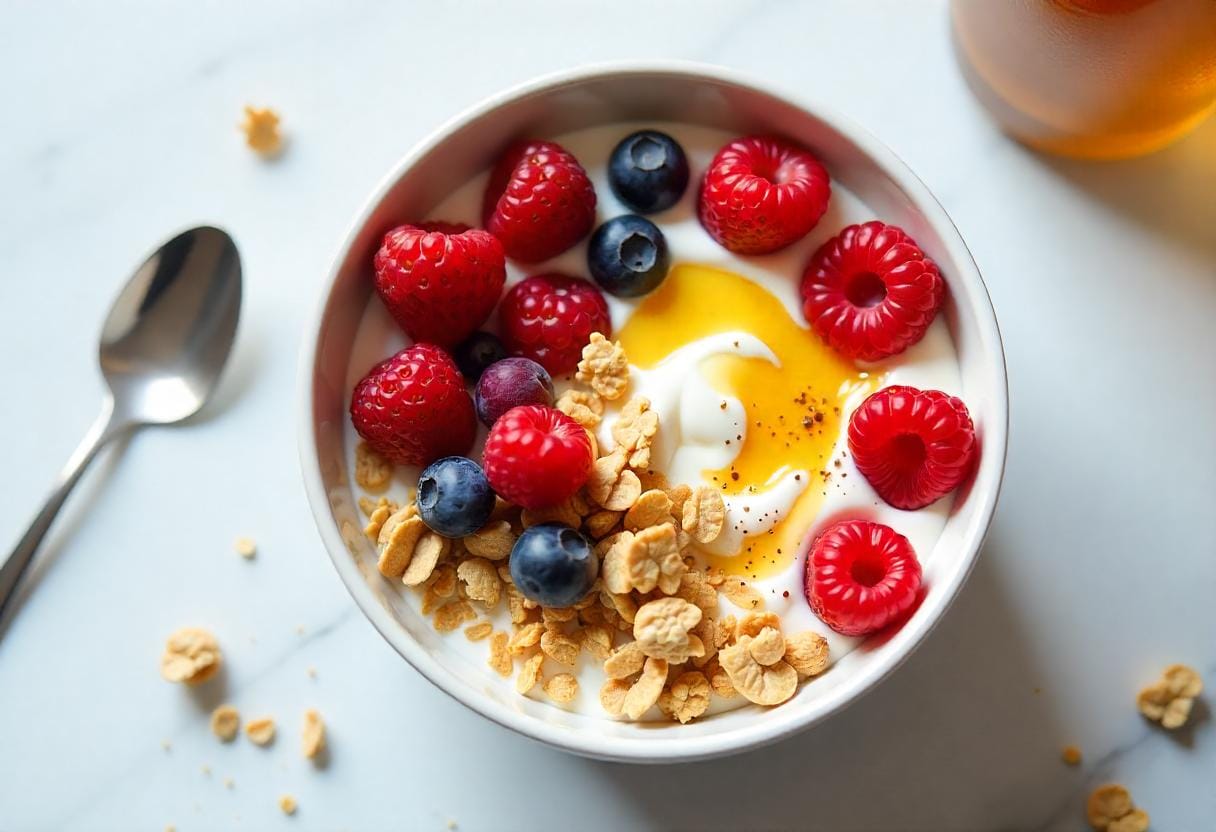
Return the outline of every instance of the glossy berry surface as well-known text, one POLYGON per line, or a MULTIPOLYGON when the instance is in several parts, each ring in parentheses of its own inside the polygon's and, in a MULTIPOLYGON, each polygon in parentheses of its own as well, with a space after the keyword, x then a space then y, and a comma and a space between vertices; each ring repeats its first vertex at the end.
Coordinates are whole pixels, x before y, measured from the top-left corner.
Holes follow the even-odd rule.
POLYGON ((967 408, 960 399, 935 390, 922 390, 908 386, 891 386, 873 393, 851 415, 848 428, 848 444, 856 466, 882 499, 896 508, 912 510, 927 506, 954 490, 970 473, 977 450, 976 434, 967 408))
POLYGON ((941 306, 945 293, 945 284, 938 269, 909 236, 899 228, 875 221, 849 226, 823 244, 811 258, 802 277, 801 290, 805 318, 824 341, 846 357, 866 361, 877 361, 901 352, 921 340, 941 306))
POLYGON ((483 220, 486 229, 500 240, 508 256, 521 262, 534 263, 551 258, 575 245, 589 233, 595 221, 596 198, 593 185, 578 160, 558 144, 546 141, 524 140, 508 147, 491 173, 483 199, 483 220))
POLYGON ((449 347, 459 343, 485 321, 495 307, 505 282, 505 256, 500 242, 486 231, 445 223, 403 225, 388 232, 374 258, 374 282, 377 293, 394 319, 413 340, 449 347))
POLYGON ((487 427, 491 427, 508 410, 521 405, 536 405, 553 406, 555 395, 554 387, 549 373, 537 363, 529 359, 520 357, 508 357, 490 366, 482 375, 475 388, 474 401, 478 417, 487 427))
POLYGON ((510 574, 515 585, 525 597, 545 607, 566 607, 576 603, 587 595, 598 574, 599 563, 593 552, 589 541, 578 531, 560 523, 546 523, 530 527, 521 534, 511 552, 509 562, 510 574))
POLYGON ((488 332, 479 331, 474 333, 454 348, 452 355, 465 378, 475 384, 487 367, 509 356, 507 350, 498 337, 488 332))
POLYGON ((589 271, 596 282, 605 292, 622 297, 636 297, 647 294, 659 286, 666 277, 670 266, 670 257, 665 238, 657 226, 649 220, 636 215, 623 215, 603 223, 593 234, 588 247, 587 258, 589 271))
POLYGON ((602 294, 595 285, 583 279, 557 274, 543 274, 530 277, 512 287, 499 305, 499 321, 504 340, 511 353, 537 361, 555 376, 573 372, 592 333, 599 332, 607 337, 611 334, 611 321, 607 304, 602 294))
POLYGON ((432 530, 445 537, 458 538, 471 534, 486 524, 494 508, 496 498, 481 467, 470 459, 458 455, 439 459, 427 466, 419 477, 416 502, 421 520, 432 530))
POLYGON ((704 177, 698 201, 699 218, 706 231, 725 248, 738 254, 756 255, 774 252, 801 239, 814 227, 826 210, 830 196, 830 182, 826 169, 808 150, 783 139, 767 136, 751 136, 734 140, 718 151, 704 177))
POLYGON ((629 135, 615 147, 609 159, 608 172, 609 183, 616 196, 627 206, 638 213, 650 213, 662 211, 676 204, 686 190, 689 179, 689 166, 684 151, 674 139, 662 132, 651 130, 642 130, 629 135))
POLYGON ((496 421, 487 438, 484 451, 483 465, 492 488, 506 500, 527 509, 538 509, 555 505, 569 498, 583 486, 589 476, 593 460, 590 437, 583 427, 565 414, 551 407, 535 406, 520 406, 506 412, 496 421))
POLYGON ((372 368, 353 390, 350 410, 354 428, 371 447, 393 462, 405 465, 425 465, 441 457, 466 453, 472 445, 476 430, 474 408, 458 368, 444 350, 431 344, 417 344, 406 348, 372 368))
POLYGON ((916 602, 922 579, 922 571, 915 552, 907 538, 885 525, 865 520, 847 520, 832 524, 817 538, 806 562, 805 593, 812 610, 832 629, 844 635, 859 636, 870 634, 888 625, 908 612, 916 602))

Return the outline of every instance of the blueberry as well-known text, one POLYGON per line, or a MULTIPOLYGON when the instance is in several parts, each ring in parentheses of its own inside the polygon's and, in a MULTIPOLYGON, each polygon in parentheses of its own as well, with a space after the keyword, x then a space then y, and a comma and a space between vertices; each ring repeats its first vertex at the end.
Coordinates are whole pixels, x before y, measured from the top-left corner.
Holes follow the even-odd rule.
POLYGON ((502 414, 514 407, 522 405, 536 405, 553 406, 555 393, 550 375, 541 365, 527 358, 511 357, 496 362, 485 370, 477 384, 474 397, 476 409, 479 417, 486 426, 491 427, 502 414))
POLYGON ((546 523, 530 527, 521 534, 511 551, 509 563, 512 580, 523 595, 541 605, 549 607, 564 607, 572 605, 586 596, 599 572, 598 559, 593 555, 590 542, 579 532, 561 523, 546 523))
POLYGON ((445 537, 458 538, 471 534, 484 526, 495 506, 495 495, 481 467, 476 462, 464 457, 450 456, 439 459, 428 466, 419 477, 417 491, 417 503, 420 519, 432 530, 445 537))
POLYGON ((476 383, 486 369, 493 364, 507 357, 508 352, 498 337, 490 333, 478 331, 454 348, 453 357, 462 373, 468 381, 476 383))
POLYGON ((638 215, 623 215, 603 223, 594 233, 590 241, 587 254, 589 271, 602 289, 614 295, 625 297, 641 296, 655 289, 666 277, 670 263, 669 254, 664 236, 655 224, 638 215))
POLYGON ((616 146, 610 157, 608 174, 611 187, 616 196, 629 207, 641 213, 651 213, 664 210, 676 204, 686 189, 689 179, 689 166, 683 150, 675 140, 660 131, 644 130, 629 135, 616 146))

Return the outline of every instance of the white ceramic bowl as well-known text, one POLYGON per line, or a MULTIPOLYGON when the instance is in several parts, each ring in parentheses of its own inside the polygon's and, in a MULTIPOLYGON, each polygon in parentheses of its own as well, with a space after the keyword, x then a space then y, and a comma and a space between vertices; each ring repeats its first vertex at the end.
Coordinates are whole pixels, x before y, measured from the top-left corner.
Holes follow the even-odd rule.
POLYGON ((461 114, 423 140, 396 165, 359 213, 335 260, 314 319, 305 337, 302 360, 301 455, 306 490, 323 540, 336 569, 360 608, 395 649, 430 681, 472 709, 502 725, 559 748, 594 757, 639 762, 673 762, 727 754, 787 737, 840 711, 895 669, 926 637, 958 593, 976 559, 996 505, 1005 460, 1008 410, 1006 378, 1000 335, 983 281, 955 227, 927 189, 895 155, 858 126, 817 104, 716 67, 663 63, 601 66, 556 74, 506 91, 461 114), (890 639, 854 650, 784 705, 769 709, 749 705, 687 725, 615 722, 606 717, 573 713, 514 694, 509 685, 493 684, 488 666, 457 656, 428 622, 396 597, 398 591, 377 574, 374 548, 364 536, 347 473, 344 428, 348 415, 347 371, 356 330, 371 293, 370 264, 382 231, 403 219, 423 217, 447 194, 490 163, 508 140, 524 135, 549 136, 602 123, 645 120, 690 122, 743 133, 782 133, 813 149, 834 177, 869 205, 880 219, 904 227, 940 265, 951 291, 944 312, 960 361, 964 395, 977 425, 983 451, 973 482, 960 496, 933 553, 936 577, 918 611, 890 639))

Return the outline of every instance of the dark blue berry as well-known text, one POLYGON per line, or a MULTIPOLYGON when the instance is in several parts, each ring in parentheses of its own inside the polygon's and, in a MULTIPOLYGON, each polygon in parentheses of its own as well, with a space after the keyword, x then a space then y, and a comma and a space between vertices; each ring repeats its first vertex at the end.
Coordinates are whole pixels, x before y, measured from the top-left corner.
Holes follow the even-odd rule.
POLYGON ((510 355, 498 337, 490 333, 478 331, 454 348, 452 355, 462 373, 469 382, 476 383, 486 368, 510 355))
POLYGON ((476 462, 464 457, 450 456, 431 463, 422 473, 418 481, 417 502, 420 519, 432 530, 445 537, 458 538, 471 534, 484 526, 495 506, 495 495, 482 469, 476 462))
POLYGON ((676 204, 686 189, 689 179, 689 166, 683 150, 675 140, 660 131, 644 130, 629 135, 616 146, 610 157, 608 173, 611 187, 616 196, 630 208, 641 213, 651 213, 664 210, 676 204))
POLYGON ((477 384, 474 395, 475 406, 480 420, 490 428, 502 414, 514 407, 522 405, 535 405, 552 406, 556 397, 550 374, 538 363, 524 357, 510 357, 497 362, 486 369, 477 384))
POLYGON ((598 574, 599 562, 592 552, 591 543, 579 532, 561 523, 546 523, 533 526, 525 530, 517 540, 510 555, 509 566, 513 582, 524 596, 543 606, 554 607, 570 606, 586 596, 598 574))
POLYGON ((670 263, 666 241, 658 227, 645 218, 631 214, 614 218, 602 224, 591 237, 587 255, 589 271, 602 289, 611 294, 623 297, 641 296, 655 289, 666 277, 670 263))

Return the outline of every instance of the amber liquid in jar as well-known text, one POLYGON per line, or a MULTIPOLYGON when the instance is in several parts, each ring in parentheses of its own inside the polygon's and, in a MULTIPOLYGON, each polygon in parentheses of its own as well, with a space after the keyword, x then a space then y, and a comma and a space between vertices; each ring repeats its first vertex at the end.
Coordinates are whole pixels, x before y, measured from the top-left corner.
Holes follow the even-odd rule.
POLYGON ((1189 131, 1216 109, 1216 0, 951 0, 954 42, 960 63, 971 89, 1007 131, 1031 147, 1067 156, 1101 159, 1135 156, 1161 148, 1189 131))

